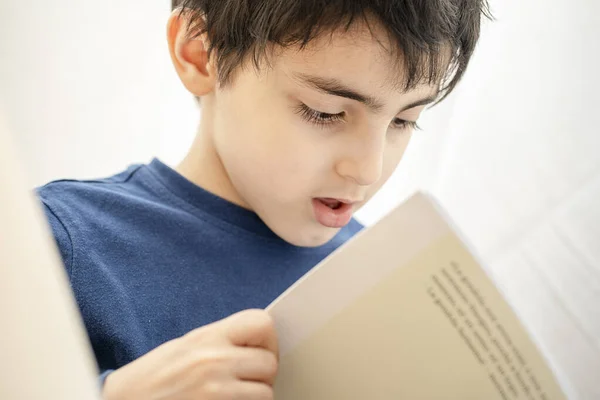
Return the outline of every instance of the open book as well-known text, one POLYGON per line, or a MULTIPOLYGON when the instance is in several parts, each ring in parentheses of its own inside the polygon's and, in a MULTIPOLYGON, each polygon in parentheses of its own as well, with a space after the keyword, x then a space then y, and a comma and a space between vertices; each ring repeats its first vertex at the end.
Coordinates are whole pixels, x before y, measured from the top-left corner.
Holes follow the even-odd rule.
POLYGON ((519 399, 534 400, 565 399, 549 367, 518 319, 454 229, 443 211, 429 195, 417 193, 374 226, 367 229, 334 253, 278 298, 268 309, 275 319, 280 341, 280 371, 275 386, 275 398, 279 400, 403 400, 471 400, 519 399))

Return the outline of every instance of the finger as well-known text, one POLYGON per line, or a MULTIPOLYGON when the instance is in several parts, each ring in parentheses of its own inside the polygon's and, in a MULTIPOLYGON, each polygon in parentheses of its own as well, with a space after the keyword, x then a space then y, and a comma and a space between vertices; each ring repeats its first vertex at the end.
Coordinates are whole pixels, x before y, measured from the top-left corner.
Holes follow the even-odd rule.
POLYGON ((271 352, 267 350, 254 348, 240 348, 238 347, 235 354, 236 360, 233 366, 233 372, 238 379, 246 381, 251 381, 262 382, 272 386, 277 375, 278 363, 276 356, 271 352))
POLYGON ((233 315, 222 321, 226 336, 233 345, 240 346, 259 347, 267 350, 278 356, 278 342, 273 319, 266 311, 260 310, 246 310, 233 315))
POLYGON ((233 394, 230 398, 238 400, 273 400, 274 398, 273 389, 268 385, 263 383, 243 381, 237 381, 239 382, 232 383, 230 388, 233 394))

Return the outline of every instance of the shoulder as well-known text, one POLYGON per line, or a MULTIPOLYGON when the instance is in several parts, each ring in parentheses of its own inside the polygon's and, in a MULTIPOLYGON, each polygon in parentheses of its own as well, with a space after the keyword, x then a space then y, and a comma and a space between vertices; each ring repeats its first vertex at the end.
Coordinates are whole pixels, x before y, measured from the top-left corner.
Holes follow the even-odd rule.
POLYGON ((96 227, 113 214, 114 210, 122 208, 135 191, 136 184, 132 182, 133 178, 140 169, 141 165, 134 165, 119 173, 105 178, 94 180, 77 180, 69 179, 55 180, 35 189, 35 193, 42 205, 46 218, 67 270, 71 274, 72 264, 78 241, 86 240, 86 236, 94 236, 97 232, 96 227))
POLYGON ((119 173, 102 179, 88 180, 63 179, 50 182, 36 189, 37 194, 42 202, 50 208, 65 206, 75 210, 90 204, 97 204, 97 200, 102 198, 124 194, 127 190, 127 185, 132 179, 142 166, 140 165, 134 165, 119 173))

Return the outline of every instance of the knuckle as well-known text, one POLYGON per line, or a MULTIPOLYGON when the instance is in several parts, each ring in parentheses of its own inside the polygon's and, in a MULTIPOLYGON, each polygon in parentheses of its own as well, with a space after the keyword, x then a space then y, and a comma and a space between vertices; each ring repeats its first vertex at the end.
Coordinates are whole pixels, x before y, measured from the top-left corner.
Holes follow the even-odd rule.
POLYGON ((226 385, 221 382, 215 381, 206 382, 203 386, 204 398, 212 400, 215 399, 226 399, 227 393, 227 389, 226 385))
POLYGON ((218 322, 197 328, 185 334, 182 338, 187 341, 190 346, 197 346, 198 344, 205 345, 211 344, 215 344, 219 343, 222 339, 222 331, 218 328, 218 322))
POLYGON ((197 328, 185 334, 182 338, 183 339, 187 341, 196 342, 205 340, 208 335, 207 336, 208 330, 206 325, 205 327, 203 327, 197 328))
POLYGON ((253 333, 263 336, 275 336, 276 331, 274 318, 269 313, 263 310, 255 309, 250 309, 241 312, 236 315, 235 323, 241 326, 249 327, 253 333))
POLYGON ((230 360, 230 356, 224 352, 217 349, 198 349, 195 353, 195 359, 197 364, 207 367, 211 367, 208 369, 215 369, 225 364, 230 360))
POLYGON ((193 351, 192 360, 190 364, 191 371, 202 381, 207 382, 219 379, 227 375, 231 367, 231 356, 225 351, 215 348, 206 348, 193 351))
POLYGON ((278 360, 276 355, 272 353, 268 353, 268 354, 265 360, 265 368, 267 373, 270 377, 274 377, 277 373, 279 365, 278 360))
POLYGON ((273 317, 267 312, 263 310, 247 310, 247 318, 252 321, 253 324, 262 329, 266 331, 270 331, 275 329, 275 325, 273 317))

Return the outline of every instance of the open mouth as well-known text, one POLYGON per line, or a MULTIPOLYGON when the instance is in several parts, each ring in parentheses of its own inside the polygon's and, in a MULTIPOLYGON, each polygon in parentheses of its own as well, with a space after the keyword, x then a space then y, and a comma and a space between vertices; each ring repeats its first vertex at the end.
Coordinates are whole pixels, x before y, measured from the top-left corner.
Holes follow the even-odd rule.
POLYGON ((341 201, 334 199, 329 199, 326 198, 322 199, 317 199, 321 202, 328 207, 333 210, 336 210, 340 208, 344 203, 341 202, 341 201))
POLYGON ((348 224, 352 218, 353 210, 353 205, 337 199, 331 198, 315 198, 313 201, 313 208, 317 221, 324 226, 332 228, 340 228, 348 224))

